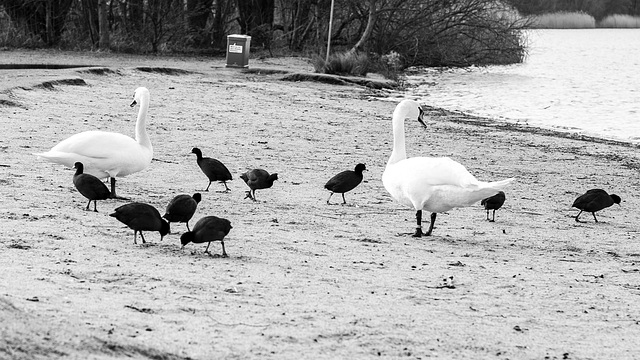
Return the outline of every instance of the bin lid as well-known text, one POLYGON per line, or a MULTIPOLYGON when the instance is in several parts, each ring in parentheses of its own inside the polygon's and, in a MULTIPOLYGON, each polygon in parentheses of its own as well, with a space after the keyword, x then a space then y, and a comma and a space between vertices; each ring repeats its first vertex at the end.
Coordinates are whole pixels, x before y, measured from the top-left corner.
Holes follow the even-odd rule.
POLYGON ((251 36, 238 34, 234 34, 226 36, 228 37, 226 38, 230 39, 234 39, 232 38, 239 39, 246 39, 250 40, 251 38, 251 36))

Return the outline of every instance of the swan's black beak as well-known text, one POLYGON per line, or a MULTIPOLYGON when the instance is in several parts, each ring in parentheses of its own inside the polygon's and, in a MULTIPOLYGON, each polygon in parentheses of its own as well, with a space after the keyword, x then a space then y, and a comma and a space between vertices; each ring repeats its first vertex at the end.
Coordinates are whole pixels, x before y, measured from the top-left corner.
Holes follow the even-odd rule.
POLYGON ((424 115, 424 111, 420 105, 419 110, 418 122, 422 124, 424 128, 426 125, 423 119, 424 115))
POLYGON ((134 99, 132 103, 131 102, 130 107, 134 107, 137 103, 138 102, 134 99))

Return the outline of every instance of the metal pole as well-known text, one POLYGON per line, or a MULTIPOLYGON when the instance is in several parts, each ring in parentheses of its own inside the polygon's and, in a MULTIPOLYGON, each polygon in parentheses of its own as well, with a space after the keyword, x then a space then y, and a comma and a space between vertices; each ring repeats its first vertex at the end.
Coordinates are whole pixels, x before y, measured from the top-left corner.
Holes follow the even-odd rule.
POLYGON ((330 51, 331 38, 332 26, 333 17, 334 5, 334 0, 331 0, 330 13, 329 25, 328 30, 328 36, 327 51, 326 56, 325 63, 328 63, 329 59, 330 51))

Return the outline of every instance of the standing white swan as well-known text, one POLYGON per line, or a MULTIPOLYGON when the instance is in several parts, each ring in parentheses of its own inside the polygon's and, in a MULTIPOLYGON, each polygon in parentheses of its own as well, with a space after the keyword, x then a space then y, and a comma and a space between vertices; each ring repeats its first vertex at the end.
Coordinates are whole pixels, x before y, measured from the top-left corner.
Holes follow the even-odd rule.
POLYGON ((469 206, 487 197, 495 195, 515 179, 514 178, 493 182, 485 182, 479 181, 461 164, 446 157, 406 157, 404 123, 406 118, 417 119, 424 126, 423 117, 424 113, 419 104, 412 100, 403 100, 397 106, 393 114, 393 132, 394 140, 393 149, 382 177, 382 181, 386 189, 395 200, 404 205, 412 207, 416 210, 417 227, 413 237, 430 236, 433 229, 437 213, 447 211, 457 207, 469 206), (431 220, 429 229, 426 233, 422 233, 422 209, 431 212, 431 220))
POLYGON ((87 131, 73 135, 59 143, 47 152, 34 154, 49 161, 71 167, 78 161, 84 164, 84 172, 102 179, 109 177, 111 181, 111 198, 117 198, 115 186, 116 177, 121 177, 138 172, 147 168, 153 158, 153 149, 148 135, 145 128, 150 96, 148 88, 140 87, 135 90, 134 99, 130 107, 140 104, 135 131, 135 139, 119 133, 100 131, 87 131))

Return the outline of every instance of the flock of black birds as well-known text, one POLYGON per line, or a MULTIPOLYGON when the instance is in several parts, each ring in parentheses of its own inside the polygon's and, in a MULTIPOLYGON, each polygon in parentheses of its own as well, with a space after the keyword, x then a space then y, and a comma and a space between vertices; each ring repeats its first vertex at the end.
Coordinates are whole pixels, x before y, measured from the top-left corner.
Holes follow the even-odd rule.
MULTIPOLYGON (((165 214, 161 216, 159 211, 151 205, 139 202, 133 202, 118 207, 110 215, 134 230, 134 244, 137 244, 137 235, 140 234, 143 243, 146 242, 142 231, 159 231, 162 240, 170 231, 170 223, 185 223, 188 231, 181 235, 182 248, 189 243, 208 243, 205 253, 209 253, 209 247, 212 241, 220 241, 222 246, 222 257, 227 257, 224 240, 232 228, 229 220, 213 216, 206 216, 197 221, 193 229, 189 228, 189 223, 202 199, 201 193, 196 193, 191 196, 184 194, 177 195, 169 203, 166 208, 165 214)), ((73 184, 80 194, 89 200, 86 207, 89 212, 91 201, 95 202, 93 211, 97 212, 97 201, 111 198, 112 194, 103 181, 91 174, 83 173, 84 165, 80 162, 75 162, 76 171, 73 177, 73 184)), ((199 148, 193 148, 191 152, 195 154, 197 163, 202 172, 207 176, 209 182, 205 191, 209 191, 212 182, 221 182, 225 187, 225 192, 230 190, 225 182, 232 180, 232 175, 226 166, 218 160, 208 157, 203 157, 202 152, 199 148)), ((341 172, 333 177, 326 183, 325 188, 331 192, 330 198, 335 193, 342 194, 343 204, 347 204, 343 194, 352 190, 363 181, 363 171, 367 169, 364 164, 357 164, 354 171, 348 170, 341 172)), ((249 188, 246 197, 256 202, 255 190, 271 188, 278 177, 277 173, 270 174, 265 169, 252 169, 240 175, 249 188)))
MULTIPOLYGON (((191 196, 184 194, 177 195, 167 205, 165 214, 161 216, 158 210, 152 206, 144 203, 134 202, 120 206, 110 215, 134 230, 134 244, 137 244, 137 235, 139 232, 143 243, 146 243, 142 231, 158 231, 163 239, 170 231, 170 222, 186 224, 187 232, 181 235, 182 248, 189 243, 208 243, 204 253, 209 253, 209 247, 212 241, 220 241, 222 246, 222 257, 227 257, 224 240, 232 228, 229 220, 213 216, 206 216, 200 219, 191 231, 189 223, 203 197, 199 192, 191 196)), ((79 193, 88 199, 86 210, 90 212, 90 203, 95 202, 93 211, 97 212, 97 201, 111 198, 111 192, 103 181, 92 175, 83 173, 83 163, 76 162, 73 183, 79 193)), ((615 204, 620 204, 621 198, 615 194, 609 194, 603 189, 592 189, 577 198, 571 206, 580 210, 574 221, 581 222, 578 217, 584 212, 591 212, 596 223, 598 221, 595 213, 615 204)), ((343 204, 347 204, 344 194, 359 186, 363 179, 363 172, 367 170, 365 164, 358 163, 353 170, 346 170, 337 174, 327 181, 324 188, 330 191, 330 195, 326 202, 330 205, 330 200, 334 193, 342 194, 343 204)), ((209 191, 212 182, 222 182, 226 191, 230 191, 226 182, 232 180, 232 175, 226 166, 219 160, 203 156, 200 148, 193 148, 192 153, 196 154, 198 166, 210 181, 205 191, 209 191)), ((240 175, 249 188, 246 197, 256 202, 255 190, 271 188, 278 177, 277 173, 269 174, 265 169, 253 169, 240 175)), ((506 199, 505 193, 501 191, 495 195, 484 199, 480 202, 486 211, 486 221, 495 222, 495 211, 502 207, 506 199), (493 211, 491 219, 489 215, 489 211, 493 211)))
MULTIPOLYGON (((202 198, 201 193, 196 193, 191 196, 184 194, 177 195, 169 203, 166 208, 165 214, 161 216, 159 211, 151 205, 139 202, 133 202, 118 207, 110 215, 134 230, 134 244, 137 244, 137 234, 139 233, 144 244, 146 242, 142 231, 159 231, 162 240, 164 236, 170 233, 170 222, 186 223, 187 231, 180 237, 182 248, 189 243, 208 243, 205 253, 209 253, 209 247, 212 241, 220 241, 222 246, 222 257, 227 257, 224 240, 232 228, 231 221, 214 216, 206 216, 197 221, 192 230, 189 226, 189 222, 193 216, 202 198)), ((84 165, 80 162, 76 162, 74 166, 76 171, 73 177, 73 183, 78 192, 88 199, 86 210, 90 211, 90 203, 95 202, 93 211, 97 212, 97 201, 112 198, 112 193, 102 181, 94 175, 83 173, 84 165)), ((201 150, 193 147, 192 151, 197 157, 197 164, 208 179, 209 183, 205 191, 209 191, 210 184, 215 181, 222 182, 225 186, 225 191, 230 191, 225 182, 232 180, 231 173, 225 165, 216 159, 202 156, 201 150)), ((272 187, 273 183, 277 178, 277 174, 270 174, 262 169, 254 169, 244 173, 240 176, 250 188, 246 195, 255 202, 255 191, 272 187)))

